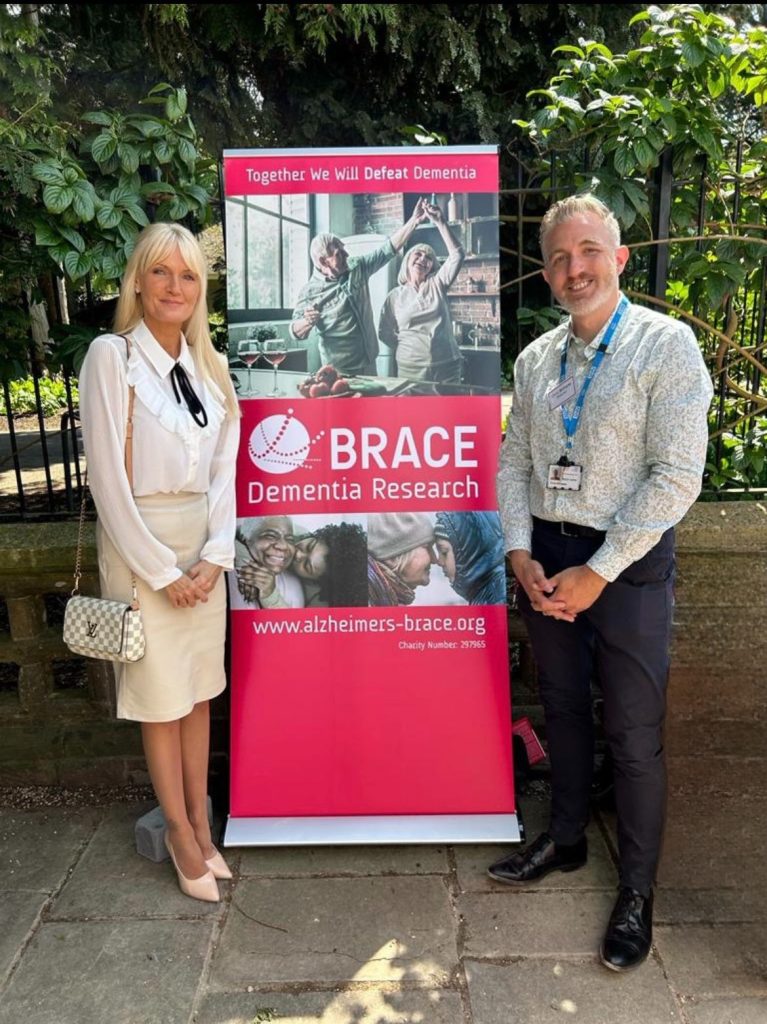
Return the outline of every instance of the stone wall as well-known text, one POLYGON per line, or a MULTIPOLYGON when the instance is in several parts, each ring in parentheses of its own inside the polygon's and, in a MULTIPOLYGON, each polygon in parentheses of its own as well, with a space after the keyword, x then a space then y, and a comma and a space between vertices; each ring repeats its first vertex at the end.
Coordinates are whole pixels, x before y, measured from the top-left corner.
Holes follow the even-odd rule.
MULTIPOLYGON (((114 720, 114 698, 111 665, 72 656, 61 640, 62 607, 71 588, 76 538, 76 523, 0 526, 0 784, 119 784, 146 780, 138 726, 114 720)), ((709 716, 720 721, 753 721, 767 714, 767 633, 764 622, 767 601, 767 509, 759 502, 697 504, 678 528, 678 580, 670 712, 678 720, 709 716)), ((511 626, 515 664, 514 701, 518 713, 527 712, 539 721, 532 667, 520 623, 513 616, 511 626)), ((213 768, 224 769, 227 731, 227 699, 224 695, 213 705, 213 768)), ((94 526, 87 524, 83 592, 97 593, 94 526)))

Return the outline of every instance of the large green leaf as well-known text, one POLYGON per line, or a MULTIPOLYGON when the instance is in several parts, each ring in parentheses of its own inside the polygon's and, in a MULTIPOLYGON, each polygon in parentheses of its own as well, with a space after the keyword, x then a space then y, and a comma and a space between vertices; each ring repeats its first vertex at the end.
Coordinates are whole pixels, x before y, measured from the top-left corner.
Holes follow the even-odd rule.
POLYGON ((136 171, 139 165, 139 155, 137 149, 130 144, 120 142, 117 146, 117 153, 122 169, 126 172, 130 174, 136 171))
POLYGON ((37 245, 46 247, 58 245, 61 241, 59 233, 54 230, 48 223, 39 220, 35 225, 35 241, 37 245))
POLYGON ((615 169, 619 175, 626 176, 635 172, 636 168, 634 157, 629 144, 627 140, 623 140, 616 149, 613 159, 615 169))
POLYGON ((194 168, 195 163, 197 159, 197 149, 188 139, 180 138, 178 144, 178 151, 179 155, 182 160, 190 170, 194 168))
POLYGON ((108 132, 101 132, 93 141, 91 147, 91 152, 94 160, 101 165, 113 157, 117 149, 117 140, 114 135, 108 132))
POLYGON ((167 95, 165 106, 166 117, 172 122, 180 120, 186 112, 187 108, 187 94, 184 88, 173 90, 167 95))
POLYGON ((124 208, 127 213, 133 220, 137 224, 142 227, 148 225, 149 221, 145 212, 137 202, 123 204, 124 208))
POLYGON ((168 163, 172 160, 173 154, 172 148, 166 140, 163 139, 158 141, 154 144, 153 149, 156 159, 160 164, 164 164, 168 163))
POLYGON ((112 202, 106 200, 101 203, 96 214, 98 225, 104 229, 109 229, 117 227, 122 218, 122 211, 115 206, 112 202))
POLYGON ((81 234, 72 228, 59 224, 58 230, 63 238, 79 253, 85 252, 85 243, 81 234))
POLYGON ((122 275, 125 266, 125 262, 118 262, 114 254, 110 255, 105 255, 100 262, 100 268, 102 276, 106 279, 111 280, 117 279, 122 275))
POLYGON ((70 250, 64 258, 64 268, 69 276, 73 281, 81 278, 91 271, 92 267, 92 261, 90 255, 86 253, 81 253, 70 250))
POLYGON ((699 40, 693 37, 688 37, 682 45, 681 50, 682 57, 689 64, 691 68, 697 68, 706 61, 708 55, 706 49, 699 40))
POLYGON ((46 185, 43 191, 43 200, 47 209, 54 213, 61 213, 68 208, 73 201, 75 192, 71 187, 52 184, 46 185))
POLYGON ((196 184, 185 184, 183 187, 183 193, 187 199, 191 199, 202 207, 206 207, 210 201, 210 196, 204 188, 196 184))
POLYGON ((189 205, 185 199, 180 196, 176 196, 170 201, 169 210, 171 217, 175 220, 179 220, 186 216, 189 211, 189 205))
POLYGON ((656 152, 652 145, 643 137, 639 137, 634 140, 633 147, 640 167, 644 170, 650 169, 656 163, 656 152))
POLYGON ((126 213, 122 217, 117 225, 117 230, 124 241, 134 240, 137 231, 135 223, 130 216, 126 213))
POLYGON ((74 195, 72 208, 80 220, 84 222, 90 221, 94 218, 95 212, 95 191, 91 183, 81 178, 73 187, 74 195))
POLYGON ((139 132, 147 139, 156 139, 165 135, 166 128, 160 120, 152 118, 137 118, 132 120, 132 123, 139 132))
POLYGON ((53 185, 66 186, 67 182, 62 169, 60 165, 49 162, 40 162, 34 164, 32 168, 32 175, 36 180, 46 184, 53 185))
POLYGON ((160 196, 176 194, 176 188, 168 182, 160 181, 152 181, 141 184, 140 193, 144 198, 152 198, 160 196))
POLYGON ((86 122, 103 126, 110 127, 112 124, 112 117, 104 111, 95 111, 82 114, 82 120, 86 122))

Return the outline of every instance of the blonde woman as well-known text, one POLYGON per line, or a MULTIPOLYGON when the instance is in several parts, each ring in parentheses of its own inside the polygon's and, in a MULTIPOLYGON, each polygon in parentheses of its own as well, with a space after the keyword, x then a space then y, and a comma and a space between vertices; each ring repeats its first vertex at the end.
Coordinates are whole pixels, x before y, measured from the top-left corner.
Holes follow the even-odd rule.
POLYGON ((146 633, 146 655, 140 662, 115 665, 118 717, 141 722, 143 745, 151 780, 167 824, 166 841, 182 891, 195 898, 213 902, 220 898, 216 878, 232 877, 212 843, 207 814, 207 780, 209 749, 209 701, 224 690, 225 592, 223 570, 233 568, 235 526, 234 470, 239 434, 239 412, 225 363, 213 348, 209 335, 206 299, 207 267, 194 235, 178 224, 154 224, 141 231, 127 266, 116 311, 114 332, 95 338, 89 349, 80 376, 80 406, 89 482, 98 513, 97 535, 102 596, 129 601, 134 574, 146 633), (134 395, 131 481, 126 467, 126 428, 131 388, 134 395))

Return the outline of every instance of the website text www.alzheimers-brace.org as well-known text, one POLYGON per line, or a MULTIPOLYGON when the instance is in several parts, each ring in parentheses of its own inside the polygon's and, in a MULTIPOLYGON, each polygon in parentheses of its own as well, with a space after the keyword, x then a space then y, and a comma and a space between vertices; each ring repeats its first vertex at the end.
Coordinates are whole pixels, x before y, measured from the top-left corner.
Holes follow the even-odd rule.
POLYGON ((255 635, 278 635, 350 633, 450 633, 454 634, 469 633, 481 637, 487 632, 485 616, 466 614, 457 618, 413 612, 405 613, 401 621, 389 617, 361 618, 330 614, 322 615, 316 614, 306 619, 264 617, 253 620, 252 627, 255 635))

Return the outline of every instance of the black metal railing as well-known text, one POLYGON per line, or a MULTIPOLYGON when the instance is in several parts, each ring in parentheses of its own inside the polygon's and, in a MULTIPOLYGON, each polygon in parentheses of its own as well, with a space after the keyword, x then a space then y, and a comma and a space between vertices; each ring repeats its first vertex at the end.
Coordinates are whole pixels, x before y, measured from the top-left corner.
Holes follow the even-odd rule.
MULTIPOLYGON (((767 245, 760 265, 716 313, 703 320, 697 303, 686 316, 697 335, 716 389, 711 418, 712 438, 704 490, 710 495, 719 496, 767 493, 767 347, 765 336, 767 317, 767 245)), ((8 415, 0 432, 0 521, 70 518, 78 513, 84 474, 78 416, 70 377, 56 365, 47 370, 63 374, 67 401, 54 420, 44 416, 39 387, 40 374, 39 353, 30 346, 29 363, 32 368, 37 410, 23 421, 8 415)), ((739 176, 719 184, 730 191, 730 219, 726 232, 708 221, 706 165, 702 162, 699 178, 677 181, 671 173, 670 157, 664 157, 653 180, 645 184, 654 236, 649 242, 635 231, 627 236, 633 254, 622 283, 629 293, 661 310, 674 313, 673 304, 666 303, 667 288, 691 244, 699 254, 706 254, 710 236, 731 235, 767 238, 767 211, 760 213, 757 223, 742 221, 742 182, 739 176), (691 243, 657 244, 658 239, 669 238, 675 199, 697 189, 697 223, 691 243)), ((579 181, 565 180, 553 158, 546 169, 526 164, 509 150, 501 205, 503 359, 507 377, 513 376, 513 362, 519 352, 541 329, 540 311, 551 305, 551 296, 541 277, 537 235, 542 213, 552 201, 583 187, 583 172, 579 181), (521 307, 535 312, 524 319, 516 314, 521 307)), ((10 388, 5 382, 0 390, 6 410, 11 407, 10 388)))

